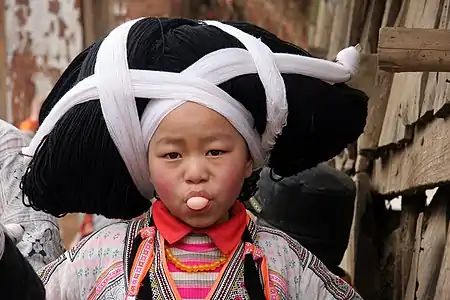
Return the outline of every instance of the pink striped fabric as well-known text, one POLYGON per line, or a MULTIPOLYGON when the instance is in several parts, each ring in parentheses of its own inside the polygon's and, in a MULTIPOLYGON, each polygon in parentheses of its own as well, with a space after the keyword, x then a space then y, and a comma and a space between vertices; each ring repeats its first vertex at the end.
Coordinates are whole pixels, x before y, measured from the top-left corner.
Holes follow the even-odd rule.
MULTIPOLYGON (((193 234, 186 237, 169 247, 174 256, 178 258, 182 262, 187 265, 194 265, 209 264, 224 256, 207 235, 203 235, 193 234)), ((190 300, 205 299, 210 291, 220 272, 222 267, 220 267, 213 271, 205 272, 189 273, 179 269, 168 260, 168 267, 180 295, 183 299, 190 300)))

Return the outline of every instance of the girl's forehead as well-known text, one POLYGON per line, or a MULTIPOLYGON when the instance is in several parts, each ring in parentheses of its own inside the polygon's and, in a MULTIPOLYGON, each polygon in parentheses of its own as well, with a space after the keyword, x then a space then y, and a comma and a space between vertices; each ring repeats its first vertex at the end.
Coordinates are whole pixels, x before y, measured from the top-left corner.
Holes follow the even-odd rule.
POLYGON ((236 130, 226 118, 213 110, 199 104, 190 102, 186 102, 167 114, 161 122, 155 134, 161 133, 168 134, 180 134, 194 132, 198 134, 202 133, 207 134, 222 134, 222 135, 234 133, 238 134, 236 130))

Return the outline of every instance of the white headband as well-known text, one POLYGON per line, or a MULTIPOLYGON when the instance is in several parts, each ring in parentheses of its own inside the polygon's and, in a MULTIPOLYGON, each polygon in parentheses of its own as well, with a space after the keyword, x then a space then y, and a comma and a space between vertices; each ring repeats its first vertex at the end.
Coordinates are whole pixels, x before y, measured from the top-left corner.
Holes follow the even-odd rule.
POLYGON ((99 99, 108 130, 137 187, 143 196, 149 199, 153 198, 153 188, 150 182, 147 153, 149 143, 160 123, 166 115, 187 101, 191 101, 205 106, 217 112, 226 118, 244 138, 247 143, 256 169, 265 163, 277 137, 281 132, 286 123, 288 111, 285 86, 281 73, 301 74, 333 83, 346 82, 356 73, 360 52, 354 47, 346 48, 339 53, 335 62, 297 55, 272 52, 269 47, 258 39, 234 27, 215 21, 208 21, 204 23, 217 27, 238 39, 247 49, 232 48, 222 49, 206 55, 180 73, 129 69, 127 58, 127 41, 129 30, 139 19, 124 23, 113 30, 104 40, 100 46, 97 56, 94 74, 79 82, 60 99, 43 122, 28 147, 21 149, 25 155, 33 156, 42 139, 52 130, 56 123, 69 109, 78 104, 99 99), (253 117, 244 106, 216 85, 238 76, 257 73, 266 92, 267 122, 264 134, 260 136, 255 130, 253 117), (135 97, 151 98, 140 120, 137 111, 135 97))

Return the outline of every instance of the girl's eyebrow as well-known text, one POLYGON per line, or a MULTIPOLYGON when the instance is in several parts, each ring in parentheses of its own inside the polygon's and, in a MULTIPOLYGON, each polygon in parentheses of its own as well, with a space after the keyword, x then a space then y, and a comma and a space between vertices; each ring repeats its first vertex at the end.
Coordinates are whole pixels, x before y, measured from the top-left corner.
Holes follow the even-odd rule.
POLYGON ((185 143, 185 139, 183 137, 179 137, 167 136, 166 137, 162 137, 156 141, 155 145, 164 144, 165 144, 181 145, 185 143))
MULTIPOLYGON (((164 144, 180 145, 184 145, 186 141, 186 138, 181 136, 166 136, 162 137, 156 141, 155 145, 164 144)), ((233 139, 233 137, 231 134, 222 132, 215 132, 217 133, 212 133, 208 135, 201 138, 200 140, 205 143, 208 142, 213 142, 219 140, 228 140, 228 141, 233 139)))
POLYGON ((212 134, 201 139, 202 141, 207 142, 211 142, 219 140, 232 140, 233 138, 231 134, 225 133, 214 133, 216 134, 212 134))

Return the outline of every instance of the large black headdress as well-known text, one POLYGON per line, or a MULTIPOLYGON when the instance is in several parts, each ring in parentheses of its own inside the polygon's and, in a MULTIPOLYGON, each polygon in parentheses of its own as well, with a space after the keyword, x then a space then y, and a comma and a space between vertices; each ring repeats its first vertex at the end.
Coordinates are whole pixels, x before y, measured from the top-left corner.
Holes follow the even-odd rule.
POLYGON ((149 179, 146 150, 149 140, 165 114, 187 100, 206 105, 226 117, 245 139, 256 168, 268 163, 279 175, 288 176, 332 157, 349 143, 357 139, 365 124, 367 103, 365 94, 343 84, 357 71, 358 51, 352 47, 342 50, 335 63, 313 58, 308 53, 256 26, 246 23, 201 22, 192 20, 146 18, 125 23, 81 53, 68 67, 44 103, 40 118, 41 126, 29 147, 24 150, 24 154, 34 156, 22 181, 23 189, 29 200, 29 205, 56 215, 72 212, 96 213, 115 218, 132 218, 149 208, 152 189, 149 179))

